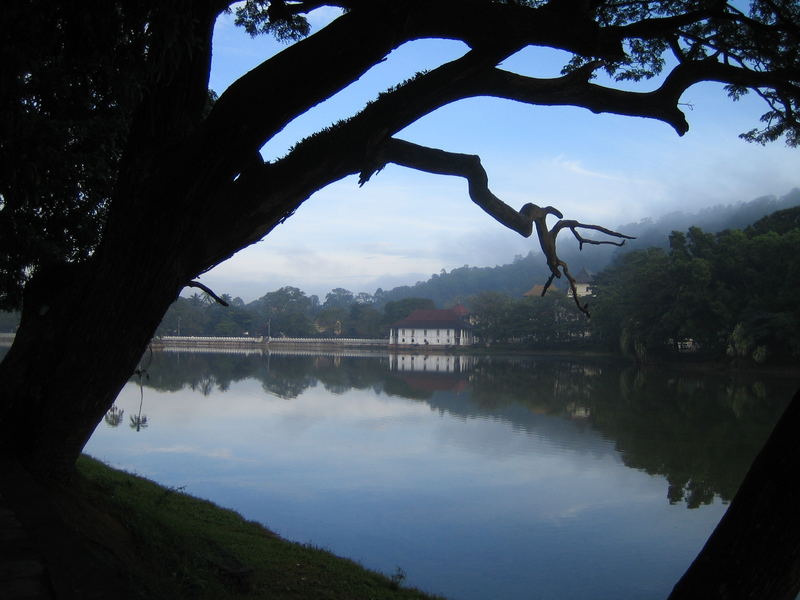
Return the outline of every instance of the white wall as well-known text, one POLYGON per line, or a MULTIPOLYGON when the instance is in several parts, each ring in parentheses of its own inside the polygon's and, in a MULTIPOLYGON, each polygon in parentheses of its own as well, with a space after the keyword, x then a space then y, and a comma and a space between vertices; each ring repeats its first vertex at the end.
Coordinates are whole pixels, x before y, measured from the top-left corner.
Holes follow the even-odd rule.
POLYGON ((456 341, 456 330, 452 328, 432 328, 428 329, 418 328, 394 328, 390 330, 390 344, 409 345, 432 345, 436 346, 451 345, 472 345, 472 337, 471 333, 464 330, 460 330, 460 339, 456 341))

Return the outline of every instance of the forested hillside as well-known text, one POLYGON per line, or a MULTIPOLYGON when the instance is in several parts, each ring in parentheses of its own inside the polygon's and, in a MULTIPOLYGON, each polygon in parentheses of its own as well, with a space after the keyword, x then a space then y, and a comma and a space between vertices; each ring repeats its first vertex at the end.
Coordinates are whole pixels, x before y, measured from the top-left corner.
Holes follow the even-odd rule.
POLYGON ((469 297, 484 291, 491 291, 518 297, 535 285, 544 283, 550 274, 542 254, 530 252, 527 256, 516 256, 510 264, 492 267, 472 267, 467 265, 433 275, 427 281, 419 282, 412 286, 401 286, 388 291, 376 290, 375 299, 378 304, 409 297, 423 297, 432 299, 437 306, 445 307, 464 302, 469 297))
MULTIPOLYGON (((629 252, 651 247, 668 248, 670 231, 685 231, 693 225, 713 234, 728 229, 742 229, 764 216, 779 210, 800 205, 800 189, 795 189, 782 197, 764 196, 748 202, 710 207, 695 213, 672 212, 656 219, 645 219, 638 222, 619 225, 613 229, 638 238, 620 247, 608 245, 586 247, 581 251, 573 238, 565 235, 559 238, 559 254, 570 266, 572 272, 577 273, 583 268, 592 273, 601 271, 616 257, 629 252)), ((491 291, 518 297, 536 284, 543 284, 549 273, 539 252, 515 257, 511 264, 492 267, 476 267, 464 266, 432 275, 430 279, 412 285, 397 287, 390 290, 378 290, 375 295, 377 303, 409 297, 424 297, 433 299, 437 306, 448 306, 463 301, 471 295, 491 291)))
POLYGON ((800 305, 797 300, 800 283, 800 206, 775 212, 744 229, 727 230, 714 234, 692 226, 686 233, 675 231, 669 235, 669 249, 653 247, 624 254, 597 276, 595 283, 594 316, 592 320, 593 337, 645 361, 653 355, 689 350, 711 357, 727 357, 760 363, 797 361, 800 357, 800 305))
MULTIPOLYGON (((168 312, 158 330, 159 334, 206 335, 241 335, 246 332, 255 335, 342 335, 372 337, 383 335, 389 324, 404 317, 414 308, 447 307, 460 303, 484 309, 495 302, 492 320, 522 299, 522 295, 535 285, 545 283, 549 273, 541 254, 532 252, 525 256, 516 256, 510 264, 492 267, 464 266, 432 275, 428 280, 387 290, 377 289, 374 295, 335 288, 322 300, 297 288, 287 286, 271 292, 250 303, 223 294, 230 306, 224 307, 217 304, 208 296, 197 294, 179 299, 168 312)), ((692 226, 705 235, 728 230, 743 230, 748 240, 771 231, 780 236, 798 227, 798 213, 786 208, 800 205, 800 188, 782 197, 765 196, 746 203, 712 207, 694 214, 676 213, 619 226, 615 229, 638 237, 623 246, 589 246, 580 252, 572 236, 562 236, 559 254, 569 263, 573 274, 583 269, 597 274, 611 264, 633 264, 647 256, 654 260, 668 260, 670 246, 670 232, 691 230, 692 226)), ((539 331, 541 324, 528 332, 528 338, 553 341, 574 336, 577 325, 563 322, 545 331, 539 331)), ((484 332, 494 338, 505 339, 520 331, 520 313, 515 324, 504 322, 504 331, 484 332)), ((18 322, 19 313, 0 313, 0 331, 14 331, 18 322)), ((707 302, 718 302, 716 297, 708 297, 707 302)), ((535 311, 545 310, 538 303, 535 311)))

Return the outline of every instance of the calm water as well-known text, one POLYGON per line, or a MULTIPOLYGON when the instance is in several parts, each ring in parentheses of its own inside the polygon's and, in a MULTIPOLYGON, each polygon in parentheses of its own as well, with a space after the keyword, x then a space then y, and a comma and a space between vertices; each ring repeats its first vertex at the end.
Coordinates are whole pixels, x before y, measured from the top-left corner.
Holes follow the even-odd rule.
POLYGON ((425 356, 373 356, 369 357, 155 353, 142 389, 135 381, 128 384, 104 422, 100 424, 85 451, 102 460, 239 511, 290 539, 313 543, 390 574, 400 567, 407 573, 406 583, 454 599, 664 599, 720 518, 752 458, 798 384, 798 380, 660 370, 639 371, 610 362, 567 359, 425 356))

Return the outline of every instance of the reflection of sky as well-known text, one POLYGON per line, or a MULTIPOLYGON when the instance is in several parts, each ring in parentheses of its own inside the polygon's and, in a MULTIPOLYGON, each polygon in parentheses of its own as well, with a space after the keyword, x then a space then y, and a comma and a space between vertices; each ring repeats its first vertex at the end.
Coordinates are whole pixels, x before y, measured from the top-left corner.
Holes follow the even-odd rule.
POLYGON ((108 462, 235 509, 291 539, 314 543, 388 573, 400 566, 408 573, 408 583, 455 598, 664 598, 724 510, 719 504, 693 511, 667 504, 665 481, 624 467, 610 442, 555 417, 536 416, 572 430, 570 436, 547 437, 548 426, 525 432, 500 419, 456 417, 430 408, 427 403, 355 389, 335 396, 318 384, 291 401, 266 394, 257 380, 233 383, 229 391, 205 397, 195 392, 160 393, 145 387, 143 411, 150 426, 138 433, 128 427, 129 417, 139 411, 139 387, 127 385, 116 404, 126 412, 117 430, 101 422, 86 451, 108 462))

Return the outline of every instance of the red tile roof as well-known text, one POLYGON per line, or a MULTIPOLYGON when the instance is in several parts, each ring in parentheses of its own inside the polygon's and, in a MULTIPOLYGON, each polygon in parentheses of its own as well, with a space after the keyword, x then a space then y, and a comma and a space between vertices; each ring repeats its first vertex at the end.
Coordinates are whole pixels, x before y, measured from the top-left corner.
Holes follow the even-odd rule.
MULTIPOLYGON (((533 286, 530 290, 524 293, 523 296, 528 297, 539 297, 543 295, 544 285, 538 284, 533 286)), ((551 285, 547 290, 547 294, 553 293, 557 293, 560 291, 556 286, 551 285)))

